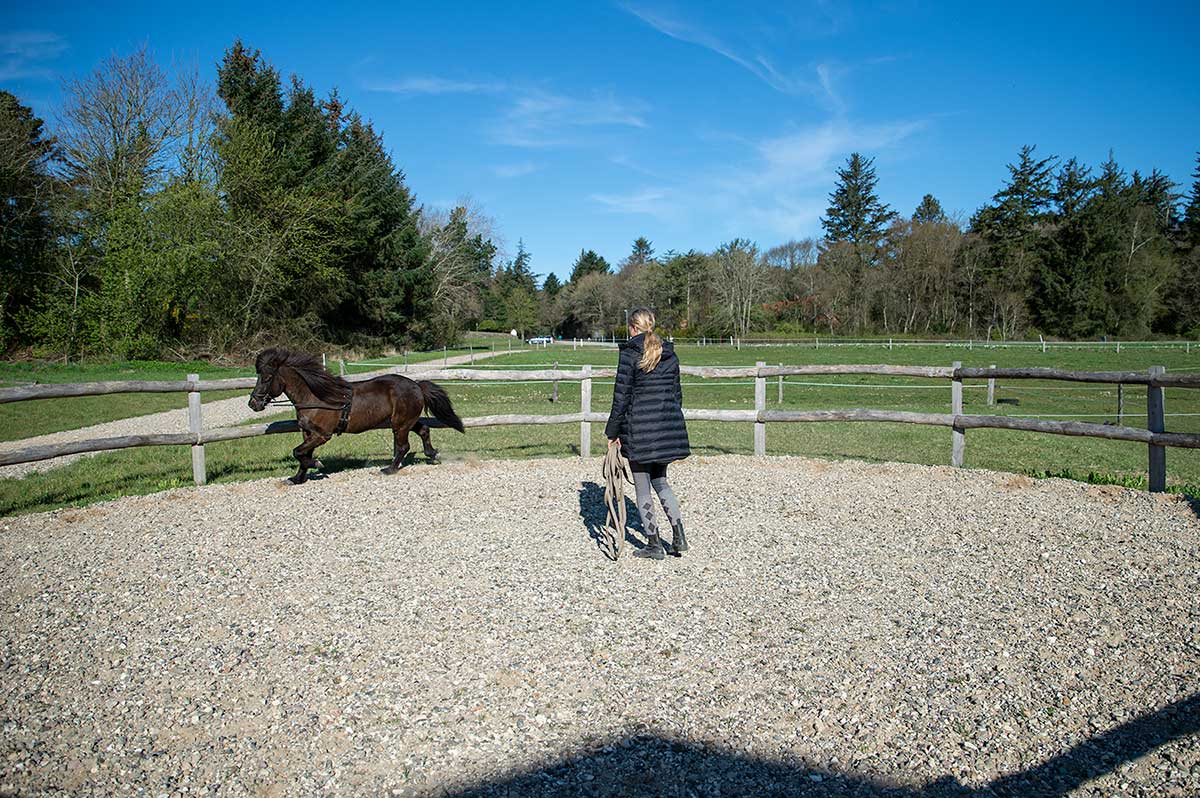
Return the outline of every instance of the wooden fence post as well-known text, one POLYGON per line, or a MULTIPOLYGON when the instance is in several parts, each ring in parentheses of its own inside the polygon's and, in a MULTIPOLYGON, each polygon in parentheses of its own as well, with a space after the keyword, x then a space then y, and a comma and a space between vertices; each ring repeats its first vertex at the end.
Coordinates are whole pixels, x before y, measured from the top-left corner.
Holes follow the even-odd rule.
POLYGON ((1116 424, 1120 425, 1122 423, 1124 408, 1123 385, 1122 383, 1117 383, 1117 407, 1116 424))
MULTIPOLYGON (((952 428, 952 467, 962 467, 964 462, 965 438, 965 431, 957 425, 952 428)), ((961 416, 963 412, 963 390, 961 378, 956 375, 952 382, 952 415, 961 416)), ((952 365, 955 370, 959 370, 963 364, 959 361, 955 361, 952 365)))
MULTIPOLYGON (((556 378, 553 382, 553 388, 552 393, 551 402, 556 403, 558 400, 558 390, 559 382, 556 378)), ((553 367, 556 372, 559 367, 559 362, 556 360, 553 367)))
POLYGON ((447 347, 444 344, 443 349, 443 365, 444 367, 448 365, 447 347))
POLYGON ((590 457, 591 426, 586 416, 591 410, 592 387, 591 372, 593 367, 589 364, 582 367, 583 380, 581 382, 581 411, 585 417, 580 426, 580 457, 585 458, 590 457))
MULTIPOLYGON (((765 423, 757 420, 754 427, 754 455, 761 457, 766 455, 765 423)), ((755 376, 755 409, 758 414, 766 410, 766 378, 761 376, 755 376)), ((766 365, 765 361, 757 361, 756 366, 761 369, 766 365)))
MULTIPOLYGON (((1166 492, 1166 447, 1158 445, 1148 444, 1148 480, 1150 492, 1166 492)), ((1164 413, 1164 393, 1160 386, 1147 385, 1148 430, 1152 432, 1165 432, 1164 413)), ((1152 377, 1162 375, 1166 367, 1154 366, 1148 370, 1152 377)))
POLYGON ((346 363, 344 359, 339 359, 339 376, 345 377, 346 371, 346 363))
POLYGON ((1042 353, 1046 353, 1046 345, 1043 336, 1039 333, 1039 339, 1041 343, 1041 349, 1042 353))
MULTIPOLYGON (((995 378, 990 376, 988 380, 987 399, 987 404, 992 407, 995 403, 995 378)), ((993 369, 997 367, 994 363, 988 366, 993 369)))
MULTIPOLYGON (((201 396, 199 390, 193 390, 188 393, 188 411, 189 431, 199 436, 203 429, 201 406, 201 396)), ((198 486, 206 485, 205 449, 203 444, 192 444, 191 453, 194 483, 198 486)), ((193 382, 199 382, 199 374, 188 374, 187 379, 193 382)))
MULTIPOLYGON (((784 378, 781 373, 778 377, 778 393, 777 404, 782 405, 783 401, 784 382, 784 378)), ((779 367, 782 368, 783 364, 779 362, 779 367)))

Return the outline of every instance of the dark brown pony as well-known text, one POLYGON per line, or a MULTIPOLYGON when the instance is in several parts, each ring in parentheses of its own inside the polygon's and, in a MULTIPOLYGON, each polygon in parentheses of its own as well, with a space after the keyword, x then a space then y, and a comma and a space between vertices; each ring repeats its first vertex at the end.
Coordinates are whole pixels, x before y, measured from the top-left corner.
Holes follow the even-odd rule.
POLYGON ((430 381, 415 381, 399 375, 385 375, 353 384, 329 373, 314 356, 281 348, 268 348, 256 357, 257 383, 249 399, 249 407, 257 413, 282 393, 296 406, 298 423, 305 440, 292 451, 299 462, 299 471, 289 480, 296 485, 305 482, 308 469, 323 467, 312 452, 341 432, 357 433, 390 425, 394 438, 393 462, 381 471, 386 474, 396 474, 409 450, 408 433, 415 432, 421 437, 425 456, 433 461, 438 455, 431 442, 429 427, 420 421, 421 412, 427 408, 436 419, 463 433, 463 423, 455 412, 445 390, 430 381))

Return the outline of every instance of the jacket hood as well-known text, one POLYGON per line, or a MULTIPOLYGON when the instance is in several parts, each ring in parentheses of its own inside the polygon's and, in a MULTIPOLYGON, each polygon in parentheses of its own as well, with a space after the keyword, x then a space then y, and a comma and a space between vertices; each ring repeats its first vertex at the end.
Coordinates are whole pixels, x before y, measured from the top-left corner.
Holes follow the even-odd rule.
MULTIPOLYGON (((638 352, 644 352, 644 344, 645 332, 619 344, 619 350, 632 349, 638 352)), ((673 354, 673 343, 665 339, 662 339, 662 350, 664 355, 669 354, 673 354)))

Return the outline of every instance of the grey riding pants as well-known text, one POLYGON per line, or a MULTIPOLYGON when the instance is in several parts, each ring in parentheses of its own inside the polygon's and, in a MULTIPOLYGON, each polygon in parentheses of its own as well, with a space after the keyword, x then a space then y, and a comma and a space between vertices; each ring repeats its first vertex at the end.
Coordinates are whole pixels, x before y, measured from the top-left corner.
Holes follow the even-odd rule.
POLYGON ((667 464, 644 464, 632 462, 630 464, 634 479, 637 506, 644 530, 648 536, 662 536, 663 532, 655 508, 655 493, 666 515, 668 524, 672 530, 681 528, 682 522, 679 504, 666 475, 667 464))

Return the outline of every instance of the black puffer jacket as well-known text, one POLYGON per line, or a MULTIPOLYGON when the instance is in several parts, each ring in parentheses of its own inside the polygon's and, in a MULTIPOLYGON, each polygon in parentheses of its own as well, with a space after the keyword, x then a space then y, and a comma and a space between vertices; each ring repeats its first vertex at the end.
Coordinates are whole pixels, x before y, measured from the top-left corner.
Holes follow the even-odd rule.
POLYGON ((644 334, 634 337, 620 347, 618 370, 615 383, 612 407, 605 429, 606 438, 620 438, 623 453, 629 460, 640 463, 666 463, 685 458, 691 454, 682 408, 679 362, 671 343, 664 341, 660 360, 656 368, 649 372, 642 371, 638 364, 643 354, 644 334))

